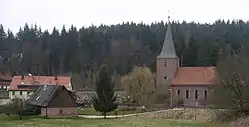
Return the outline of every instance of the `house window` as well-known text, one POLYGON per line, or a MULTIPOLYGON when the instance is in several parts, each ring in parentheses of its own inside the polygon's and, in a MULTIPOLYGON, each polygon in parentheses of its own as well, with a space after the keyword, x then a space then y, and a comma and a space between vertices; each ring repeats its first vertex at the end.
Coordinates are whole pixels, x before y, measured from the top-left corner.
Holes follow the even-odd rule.
POLYGON ((15 95, 15 91, 12 91, 12 95, 15 95))
POLYGON ((166 68, 167 66, 167 60, 165 60, 164 65, 166 68))
POLYGON ((28 91, 27 94, 28 95, 31 93, 28 91))
POLYGON ((204 91, 204 97, 206 101, 207 98, 207 90, 204 91))
POLYGON ((189 90, 186 90, 185 96, 187 100, 189 97, 189 90))
POLYGON ((22 95, 22 91, 20 91, 20 95, 22 95))
POLYGON ((180 90, 178 88, 177 92, 177 95, 180 96, 180 90))
POLYGON ((198 90, 195 90, 195 99, 198 99, 198 90))
POLYGON ((1 86, 1 89, 3 89, 3 86, 1 86))

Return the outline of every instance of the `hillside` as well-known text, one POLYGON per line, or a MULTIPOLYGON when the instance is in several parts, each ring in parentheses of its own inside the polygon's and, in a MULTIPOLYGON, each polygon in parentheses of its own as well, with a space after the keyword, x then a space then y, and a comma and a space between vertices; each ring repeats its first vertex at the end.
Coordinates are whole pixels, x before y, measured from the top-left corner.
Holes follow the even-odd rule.
MULTIPOLYGON (((155 59, 161 49, 165 34, 167 24, 163 22, 149 24, 144 24, 126 23, 108 26, 102 25, 98 27, 94 26, 87 28, 77 28, 73 26, 67 31, 64 26, 62 30, 54 29, 51 34, 47 30, 43 30, 35 25, 31 26, 27 24, 20 28, 19 32, 15 34, 10 31, 5 32, 4 26, 0 25, 0 68, 13 74, 26 74, 31 73, 34 75, 72 75, 75 88, 91 87, 95 81, 99 66, 104 63, 107 63, 115 69, 115 77, 125 74, 131 70, 134 65, 145 65, 151 68, 155 72, 155 59)), ((249 22, 237 21, 225 21, 219 20, 212 24, 186 23, 172 22, 172 34, 176 49, 177 55, 182 58, 182 66, 206 66, 215 65, 221 49, 227 46, 236 51, 241 45, 249 43, 249 22)))

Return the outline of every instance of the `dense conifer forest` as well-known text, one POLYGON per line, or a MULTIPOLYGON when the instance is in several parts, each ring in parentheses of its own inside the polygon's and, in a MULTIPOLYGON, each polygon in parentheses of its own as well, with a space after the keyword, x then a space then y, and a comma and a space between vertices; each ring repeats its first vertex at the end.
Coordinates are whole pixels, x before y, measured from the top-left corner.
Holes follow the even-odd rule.
MULTIPOLYGON (((73 25, 67 30, 64 26, 60 31, 55 27, 51 33, 36 26, 37 25, 26 24, 20 28, 19 32, 15 33, 5 29, 3 25, 0 25, 0 65, 1 69, 8 72, 13 75, 24 75, 30 73, 34 75, 69 75, 74 76, 77 80, 89 79, 88 83, 83 84, 92 84, 95 72, 98 72, 100 65, 105 64, 111 65, 115 71, 114 75, 121 76, 128 73, 135 66, 149 66, 154 72, 156 67, 156 56, 160 53, 166 32, 167 22, 161 22, 153 23, 148 25, 143 23, 138 24, 131 22, 107 26, 106 25, 77 28, 73 25)), ((245 22, 240 20, 226 21, 222 20, 218 20, 211 24, 203 24, 192 22, 191 23, 174 21, 172 23, 172 33, 177 55, 181 60, 182 66, 207 66, 216 65, 220 50, 225 46, 229 46, 234 52, 244 44, 249 43, 249 22, 245 22)), ((79 82, 78 88, 86 87, 79 82)))

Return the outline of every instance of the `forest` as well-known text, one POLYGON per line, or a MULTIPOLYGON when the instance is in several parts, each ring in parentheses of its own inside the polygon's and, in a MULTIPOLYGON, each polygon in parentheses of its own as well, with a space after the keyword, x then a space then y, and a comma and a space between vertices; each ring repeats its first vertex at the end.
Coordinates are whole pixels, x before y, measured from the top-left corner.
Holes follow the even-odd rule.
MULTIPOLYGON (((3 25, 0 25, 0 69, 10 73, 12 75, 24 75, 31 73, 34 75, 68 75, 73 76, 78 88, 83 88, 95 83, 94 78, 99 69, 100 65, 107 64, 115 70, 113 75, 122 76, 131 71, 134 66, 146 66, 150 68, 155 72, 156 66, 156 56, 160 53, 166 32, 167 22, 162 21, 149 24, 128 22, 115 25, 105 25, 77 28, 72 25, 68 30, 64 27, 59 31, 55 26, 51 33, 41 28, 36 25, 24 24, 16 34, 10 30, 6 30, 3 25)), ((249 21, 236 20, 230 21, 218 20, 211 24, 202 24, 193 22, 189 23, 186 22, 172 21, 172 34, 177 54, 181 58, 181 66, 212 66, 216 65, 220 51, 224 46, 228 46, 235 52, 244 44, 249 43, 249 21)))

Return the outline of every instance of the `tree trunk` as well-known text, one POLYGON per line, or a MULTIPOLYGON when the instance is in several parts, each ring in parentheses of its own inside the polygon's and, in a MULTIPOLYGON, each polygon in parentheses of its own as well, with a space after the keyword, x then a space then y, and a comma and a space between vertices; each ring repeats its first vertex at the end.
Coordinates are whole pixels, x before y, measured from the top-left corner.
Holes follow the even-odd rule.
POLYGON ((19 119, 22 120, 22 115, 20 110, 18 114, 19 114, 19 119))
POLYGON ((106 112, 104 112, 103 115, 104 115, 104 119, 106 119, 106 112))

